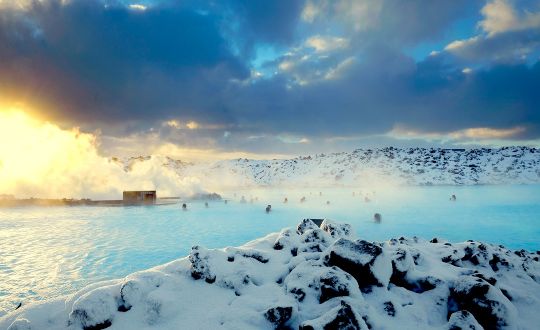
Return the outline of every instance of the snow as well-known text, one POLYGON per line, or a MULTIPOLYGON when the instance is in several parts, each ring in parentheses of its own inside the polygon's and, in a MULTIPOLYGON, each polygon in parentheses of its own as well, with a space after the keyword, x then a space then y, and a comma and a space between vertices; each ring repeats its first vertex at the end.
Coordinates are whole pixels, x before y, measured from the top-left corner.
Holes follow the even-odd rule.
POLYGON ((464 328, 535 329, 540 321, 540 255, 522 250, 512 251, 503 247, 472 241, 453 243, 437 240, 427 241, 417 238, 398 238, 383 242, 370 242, 355 238, 350 226, 325 220, 320 227, 309 220, 304 220, 295 228, 287 228, 240 246, 220 249, 207 249, 195 245, 188 256, 148 270, 134 273, 122 279, 98 283, 87 287, 73 295, 37 304, 26 305, 0 318, 0 329, 215 329, 271 329, 285 327, 305 329, 341 328, 360 329, 451 329, 464 328))
POLYGON ((342 185, 344 186, 369 185, 385 183, 405 185, 465 185, 488 184, 523 184, 540 182, 540 150, 535 148, 519 147, 468 149, 416 148, 402 148, 389 147, 377 149, 359 149, 349 152, 311 155, 287 159, 259 160, 241 159, 210 162, 189 163, 162 156, 143 156, 124 159, 113 158, 127 172, 131 171, 136 164, 155 161, 161 163, 163 167, 176 173, 179 178, 196 178, 202 188, 224 189, 242 187, 280 186, 313 187, 342 185))

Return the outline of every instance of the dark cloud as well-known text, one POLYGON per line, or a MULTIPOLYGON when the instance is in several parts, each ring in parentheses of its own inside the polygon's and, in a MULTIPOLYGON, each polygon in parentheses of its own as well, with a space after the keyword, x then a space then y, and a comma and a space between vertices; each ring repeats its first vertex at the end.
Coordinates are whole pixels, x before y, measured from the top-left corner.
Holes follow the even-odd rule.
MULTIPOLYGON (((58 1, 36 2, 25 12, 6 10, 0 13, 0 85, 6 93, 20 94, 43 99, 55 105, 65 115, 87 119, 140 119, 149 116, 167 116, 179 111, 189 115, 201 107, 210 109, 208 96, 220 91, 229 79, 243 79, 248 73, 247 68, 230 53, 228 42, 223 38, 218 28, 219 18, 209 13, 203 13, 181 6, 155 6, 143 11, 132 10, 120 5, 104 6, 101 2, 76 0, 63 5, 58 1)), ((217 109, 215 116, 221 116, 217 109)))
POLYGON ((0 9, 0 98, 25 98, 49 105, 48 115, 91 129, 102 128, 106 134, 119 136, 150 131, 164 141, 199 147, 210 146, 227 150, 270 151, 311 150, 379 141, 382 145, 393 141, 383 136, 399 124, 419 132, 448 133, 474 127, 506 128, 525 127, 515 138, 535 139, 540 137, 540 97, 536 90, 540 83, 540 63, 531 54, 538 53, 538 31, 522 29, 489 37, 481 35, 460 52, 447 50, 418 62, 405 54, 404 48, 428 41, 440 40, 456 22, 477 12, 484 2, 454 1, 365 1, 366 7, 349 7, 361 3, 349 1, 312 2, 323 9, 310 23, 301 17, 306 1, 158 2, 144 10, 134 10, 117 2, 73 0, 63 4, 58 0, 33 3, 27 10, 0 9), (267 44, 286 49, 287 53, 265 64, 265 71, 277 72, 260 78, 254 75, 250 64, 258 46, 267 44), (344 43, 332 50, 305 45, 309 37, 341 37, 344 43), (192 130, 163 126, 163 122, 171 119, 197 121, 202 126, 192 130), (504 55, 526 46, 530 50, 522 60, 501 61, 504 55), (286 61, 290 62, 287 68, 280 66, 286 61))
POLYGON ((430 58, 418 64, 401 53, 382 48, 376 48, 352 65, 343 76, 336 80, 320 80, 303 86, 297 85, 287 88, 282 75, 270 80, 265 80, 241 89, 232 104, 233 108, 251 110, 241 115, 245 121, 277 134, 284 131, 309 136, 348 136, 382 134, 389 131, 397 124, 404 124, 419 131, 444 133, 471 127, 482 127, 505 128, 517 126, 527 126, 527 138, 538 138, 540 118, 538 108, 540 97, 536 90, 540 83, 540 63, 530 66, 525 64, 497 65, 464 73, 461 68, 449 66, 439 58, 430 58))

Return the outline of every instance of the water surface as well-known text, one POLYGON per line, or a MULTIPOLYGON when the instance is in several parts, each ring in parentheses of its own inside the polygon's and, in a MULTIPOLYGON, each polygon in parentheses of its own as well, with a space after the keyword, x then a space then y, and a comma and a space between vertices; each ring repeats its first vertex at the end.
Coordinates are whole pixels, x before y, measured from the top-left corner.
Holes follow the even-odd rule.
POLYGON ((188 203, 188 211, 181 211, 179 205, 127 207, 35 207, 0 209, 0 315, 15 308, 18 304, 72 293, 86 284, 119 277, 185 256, 193 245, 198 244, 213 248, 238 245, 288 226, 295 226, 303 217, 327 218, 352 224, 359 237, 369 240, 384 240, 398 236, 438 237, 453 241, 462 241, 471 239, 504 245, 513 249, 540 250, 540 185, 524 186, 425 187, 385 189, 376 191, 356 190, 346 189, 305 190, 277 189, 225 193, 231 200, 228 204, 211 201, 206 209, 203 202, 188 203), (382 222, 378 224, 371 221, 375 212, 382 213, 382 222), (267 204, 272 204, 273 211, 268 215, 263 211, 267 204), (456 194, 457 202, 448 201, 450 194, 456 194), (239 203, 242 195, 247 199, 248 203, 239 203), (364 202, 364 195, 369 195, 371 202, 364 202), (282 203, 285 196, 290 200, 287 204, 282 203), (298 202, 305 195, 306 203, 298 202), (248 202, 257 197, 258 201, 248 202))

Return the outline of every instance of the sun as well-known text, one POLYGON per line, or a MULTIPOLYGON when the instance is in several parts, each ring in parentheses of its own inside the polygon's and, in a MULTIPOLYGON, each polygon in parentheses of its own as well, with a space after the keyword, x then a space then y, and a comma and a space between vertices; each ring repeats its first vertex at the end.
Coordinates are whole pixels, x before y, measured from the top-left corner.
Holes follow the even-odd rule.
POLYGON ((82 133, 76 128, 65 130, 54 124, 34 118, 25 111, 16 107, 9 107, 0 109, 0 179, 2 190, 14 190, 29 185, 34 186, 54 179, 58 184, 67 179, 68 173, 75 169, 82 167, 90 155, 95 154, 95 135, 82 133))

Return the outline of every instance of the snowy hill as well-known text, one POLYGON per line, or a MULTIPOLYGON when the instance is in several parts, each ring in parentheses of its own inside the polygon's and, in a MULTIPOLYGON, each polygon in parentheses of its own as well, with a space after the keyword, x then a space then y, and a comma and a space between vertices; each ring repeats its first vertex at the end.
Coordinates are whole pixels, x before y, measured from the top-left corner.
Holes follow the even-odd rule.
POLYGON ((198 178, 203 186, 218 186, 223 188, 294 185, 298 187, 343 185, 347 186, 386 183, 405 185, 463 185, 486 184, 523 184, 540 182, 540 149, 524 147, 508 147, 497 149, 453 149, 397 148, 390 147, 379 149, 360 149, 350 152, 323 154, 287 159, 263 160, 236 159, 206 163, 187 163, 167 157, 157 156, 139 157, 116 161, 128 171, 138 164, 150 161, 157 161, 164 167, 175 172, 181 178, 198 178))
POLYGON ((39 304, 24 306, 0 319, 0 329, 16 330, 27 329, 240 329, 513 329, 537 329, 540 321, 540 265, 538 253, 509 250, 503 247, 478 242, 450 243, 435 239, 428 241, 402 238, 381 242, 370 242, 352 237, 351 225, 334 223, 326 220, 319 225, 306 218, 295 228, 289 228, 248 243, 240 247, 209 250, 199 246, 193 247, 189 256, 149 270, 135 273, 125 278, 92 285, 71 296, 39 304))

